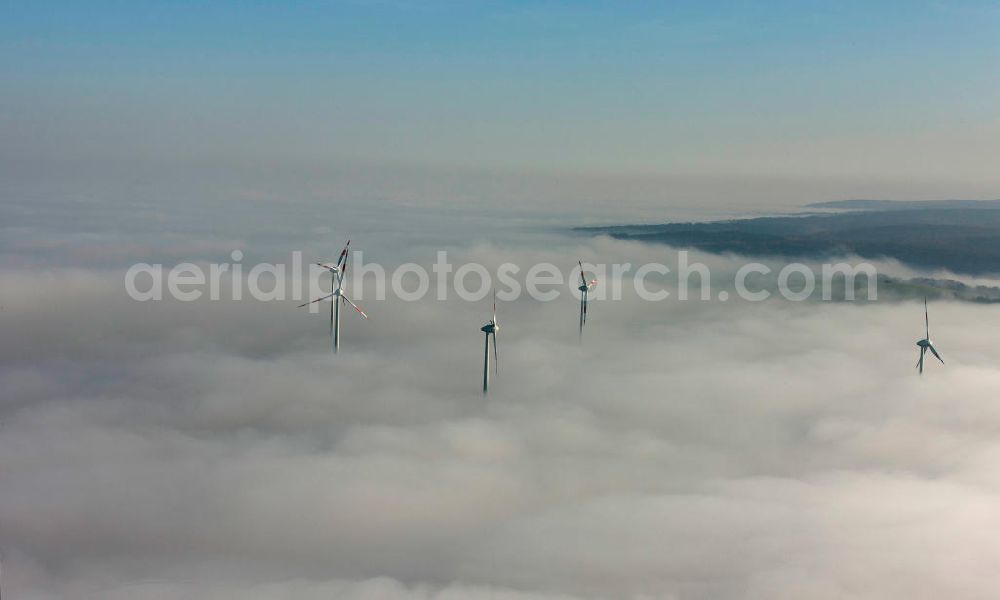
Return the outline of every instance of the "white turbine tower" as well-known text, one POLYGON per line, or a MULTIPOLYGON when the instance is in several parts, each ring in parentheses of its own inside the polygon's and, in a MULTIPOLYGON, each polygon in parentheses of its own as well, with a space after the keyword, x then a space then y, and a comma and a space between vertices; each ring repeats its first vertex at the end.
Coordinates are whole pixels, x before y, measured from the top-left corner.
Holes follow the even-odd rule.
POLYGON ((493 335, 493 343, 496 372, 498 376, 498 364, 499 366, 496 336, 496 334, 499 328, 496 315, 496 297, 494 292, 493 315, 492 319, 480 328, 485 334, 484 363, 483 382, 483 395, 487 394, 489 386, 490 341, 490 336, 493 335))
POLYGON ((582 338, 583 328, 586 323, 589 296, 589 292, 598 281, 595 279, 587 281, 583 268, 582 261, 578 261, 580 268, 580 277, 581 283, 578 289, 581 293, 581 299, 579 321, 579 332, 582 338))
POLYGON ((350 304, 363 319, 369 318, 364 311, 349 299, 343 291, 350 240, 348 240, 336 263, 315 263, 331 272, 332 278, 331 283, 332 293, 303 304, 299 308, 331 298, 330 333, 332 340, 333 352, 338 352, 340 343, 340 301, 350 304))
POLYGON ((928 349, 943 365, 945 363, 933 345, 929 335, 929 321, 927 307, 927 301, 925 296, 924 300, 925 310, 925 337, 916 343, 920 350, 919 358, 916 366, 920 374, 923 372, 924 360, 925 355, 928 349))

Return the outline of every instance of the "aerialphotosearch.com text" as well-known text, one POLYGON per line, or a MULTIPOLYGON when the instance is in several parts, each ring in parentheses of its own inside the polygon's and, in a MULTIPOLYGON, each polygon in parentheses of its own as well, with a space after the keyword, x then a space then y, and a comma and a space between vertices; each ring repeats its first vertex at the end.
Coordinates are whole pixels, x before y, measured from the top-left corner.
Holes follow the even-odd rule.
MULTIPOLYGON (((691 262, 688 252, 681 250, 673 266, 662 263, 583 263, 583 278, 578 264, 569 270, 545 261, 525 266, 506 261, 492 270, 477 262, 454 264, 442 250, 429 268, 411 261, 388 270, 378 263, 364 263, 363 251, 351 252, 343 277, 355 300, 384 300, 389 293, 403 301, 419 301, 431 295, 442 302, 454 294, 464 301, 480 301, 494 293, 503 301, 512 301, 524 294, 539 302, 553 301, 567 292, 579 300, 581 282, 597 280, 588 293, 591 300, 620 300, 628 287, 643 301, 730 300, 732 294, 744 301, 761 302, 776 295, 789 301, 840 298, 854 301, 859 282, 867 301, 877 300, 877 271, 871 263, 828 263, 812 267, 796 261, 779 266, 747 261, 734 271, 729 269, 713 278, 712 270, 702 262, 691 262)), ((158 301, 166 297, 180 301, 253 299, 259 301, 310 300, 330 293, 331 273, 317 264, 306 264, 300 251, 293 252, 290 263, 243 264, 243 251, 234 250, 228 263, 182 263, 168 267, 161 264, 137 263, 126 271, 123 284, 129 297, 137 301, 158 301)), ((311 310, 319 310, 319 304, 313 304, 311 310)))

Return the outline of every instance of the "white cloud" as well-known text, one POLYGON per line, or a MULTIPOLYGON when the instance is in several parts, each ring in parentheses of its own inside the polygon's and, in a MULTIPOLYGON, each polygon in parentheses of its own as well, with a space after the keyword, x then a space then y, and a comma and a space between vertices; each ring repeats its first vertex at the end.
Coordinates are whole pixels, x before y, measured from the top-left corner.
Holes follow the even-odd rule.
MULTIPOLYGON (((1000 356, 989 307, 941 303, 932 307, 937 342, 949 365, 932 364, 922 379, 913 372, 923 308, 914 304, 640 302, 630 293, 621 302, 595 302, 582 346, 577 342, 575 301, 502 303, 501 373, 489 398, 479 395, 481 333, 489 303, 369 301, 370 322, 346 321, 342 354, 329 354, 325 317, 296 311, 293 303, 133 303, 124 296, 118 271, 80 271, 40 274, 6 271, 0 340, 3 427, 0 431, 0 537, 8 566, 5 591, 17 598, 476 598, 985 598, 994 596, 998 491, 1000 356)), ((567 251, 612 260, 662 258, 669 250, 598 239, 567 251)), ((562 252, 492 248, 469 253, 496 261, 567 261, 562 252)), ((703 256, 716 272, 733 272, 734 260, 703 256)))

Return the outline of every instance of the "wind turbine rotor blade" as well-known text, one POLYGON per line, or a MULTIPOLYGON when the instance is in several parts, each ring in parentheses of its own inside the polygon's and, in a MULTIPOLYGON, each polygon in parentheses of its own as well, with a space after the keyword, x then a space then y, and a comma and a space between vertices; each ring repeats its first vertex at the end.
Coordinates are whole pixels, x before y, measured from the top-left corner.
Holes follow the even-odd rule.
POLYGON ((357 313, 365 319, 369 319, 368 318, 367 314, 348 298, 345 294, 341 293, 340 296, 342 299, 353 307, 357 313))
POLYGON ((335 295, 332 293, 327 295, 305 303, 298 306, 297 308, 301 308, 309 305, 329 298, 335 295))
POLYGON ((926 347, 921 347, 920 354, 917 365, 918 370, 921 375, 923 371, 923 366, 924 356, 926 351, 926 347))
POLYGON ((496 293, 494 289, 493 312, 492 322, 496 328, 497 325, 496 308, 496 293))
POLYGON ((498 375, 499 371, 499 362, 497 344, 497 339, 496 332, 494 329, 493 335, 494 353, 495 361, 494 359, 496 375, 498 375))
POLYGON ((337 263, 338 268, 342 264, 346 264, 346 258, 348 253, 348 249, 350 244, 350 240, 348 240, 339 257, 337 263))
POLYGON ((924 301, 925 307, 925 339, 930 339, 929 332, 929 320, 927 306, 927 300, 925 295, 924 301))
POLYGON ((581 285, 583 286, 587 286, 587 281, 584 272, 582 261, 578 261, 578 262, 580 269, 580 273, 581 285))
POLYGON ((945 364, 943 360, 936 350, 932 345, 929 345, 928 347, 935 357, 943 364, 945 364))
POLYGON ((345 278, 347 267, 347 263, 345 259, 342 266, 338 260, 338 268, 333 272, 333 276, 335 280, 336 289, 340 290, 343 286, 345 278))

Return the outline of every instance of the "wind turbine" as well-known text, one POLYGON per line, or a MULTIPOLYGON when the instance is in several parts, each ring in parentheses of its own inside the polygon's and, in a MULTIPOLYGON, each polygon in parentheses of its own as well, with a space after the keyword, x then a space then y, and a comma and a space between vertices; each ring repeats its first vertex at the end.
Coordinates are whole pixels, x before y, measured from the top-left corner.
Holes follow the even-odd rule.
POLYGON ((922 374, 925 354, 928 350, 943 364, 945 363, 933 345, 929 335, 929 321, 927 307, 927 301, 925 296, 924 300, 925 310, 925 337, 917 342, 916 343, 920 350, 919 358, 916 366, 920 374, 922 374))
POLYGON ((580 273, 581 285, 577 288, 581 293, 581 298, 579 324, 579 328, 580 336, 582 337, 583 328, 586 322, 589 292, 597 282, 596 278, 588 282, 583 269, 582 261, 578 261, 580 268, 580 273))
POLYGON ((332 293, 298 306, 300 308, 331 298, 330 331, 334 353, 338 352, 340 343, 340 303, 338 299, 352 306, 357 313, 364 319, 368 319, 367 314, 351 300, 347 296, 343 291, 350 240, 348 240, 336 263, 315 263, 331 272, 332 278, 331 283, 332 293))
POLYGON ((496 315, 496 297, 494 292, 493 315, 492 319, 480 328, 485 334, 484 363, 483 382, 483 395, 487 394, 489 385, 490 341, 490 336, 493 335, 493 345, 495 361, 496 374, 498 375, 499 364, 497 347, 496 334, 499 328, 496 315))

